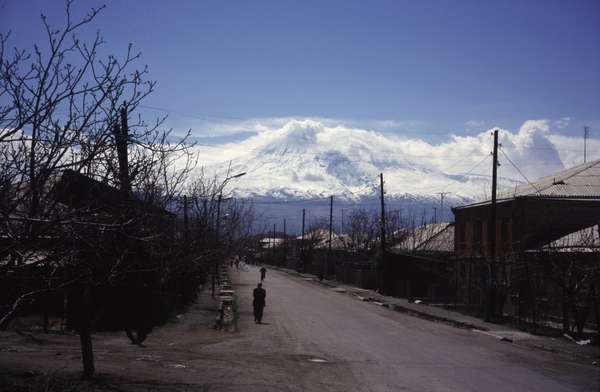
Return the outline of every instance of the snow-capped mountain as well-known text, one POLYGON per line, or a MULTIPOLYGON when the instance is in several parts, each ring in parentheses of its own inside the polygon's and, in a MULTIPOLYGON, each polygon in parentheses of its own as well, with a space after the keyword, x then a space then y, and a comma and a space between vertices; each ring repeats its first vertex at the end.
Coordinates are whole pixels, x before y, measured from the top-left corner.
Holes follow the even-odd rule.
MULTIPOLYGON (((452 136, 450 142, 434 145, 418 139, 410 139, 363 129, 327 125, 319 120, 289 120, 280 128, 264 130, 239 143, 203 148, 202 155, 207 161, 206 170, 224 178, 230 161, 229 175, 246 172, 245 176, 233 180, 228 186, 237 197, 251 198, 257 202, 257 206, 264 205, 269 216, 298 215, 302 208, 328 211, 328 196, 334 195, 337 208, 351 208, 358 205, 376 208, 379 189, 379 174, 384 173, 386 201, 391 208, 418 211, 429 219, 436 213, 438 220, 450 218, 449 207, 487 196, 490 192, 491 158, 491 140, 489 132, 467 137, 452 136), (441 207, 440 192, 445 192, 444 212, 435 212, 441 207)), ((516 164, 527 169, 530 177, 534 178, 564 168, 559 155, 547 137, 548 130, 537 122, 526 122, 517 133, 501 132, 504 155, 511 156, 512 167, 505 158, 499 174, 501 187, 510 188, 524 181, 515 171, 516 164), (532 163, 528 158, 534 151, 536 161, 532 163)))
MULTIPOLYGON (((236 195, 243 197, 312 198, 335 195, 347 200, 357 200, 378 193, 379 173, 385 173, 386 193, 390 196, 419 195, 433 195, 450 185, 460 183, 461 187, 457 191, 459 196, 470 197, 480 191, 481 178, 467 176, 463 178, 442 171, 428 163, 433 157, 423 156, 418 160, 413 152, 407 156, 399 145, 401 140, 372 131, 325 126, 321 123, 310 120, 294 120, 277 130, 260 134, 237 146, 242 152, 232 160, 231 173, 247 172, 245 176, 235 181, 236 195)), ((225 163, 207 167, 224 176, 225 163)))

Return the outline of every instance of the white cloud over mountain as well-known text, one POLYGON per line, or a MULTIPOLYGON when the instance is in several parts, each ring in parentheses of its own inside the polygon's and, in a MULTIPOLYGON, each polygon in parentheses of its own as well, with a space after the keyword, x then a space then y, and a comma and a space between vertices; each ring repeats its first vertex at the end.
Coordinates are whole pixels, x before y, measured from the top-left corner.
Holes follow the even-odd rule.
MULTIPOLYGON (((417 138, 378 132, 320 119, 270 119, 263 122, 255 119, 252 126, 258 133, 240 142, 197 147, 202 165, 208 170, 222 175, 231 160, 233 173, 244 171, 249 174, 235 181, 235 188, 239 195, 291 198, 320 197, 333 194, 354 198, 372 195, 375 191, 379 173, 383 171, 386 181, 386 189, 389 195, 412 195, 435 197, 436 192, 447 191, 462 197, 479 197, 489 193, 491 166, 492 130, 469 136, 452 136, 445 143, 433 144, 417 138)), ((501 149, 499 174, 501 187, 509 188, 526 180, 514 166, 530 180, 534 179, 582 162, 582 140, 564 136, 552 131, 550 120, 530 120, 523 123, 518 131, 500 130, 501 149)), ((592 140, 588 142, 588 159, 600 158, 600 141, 592 140)))

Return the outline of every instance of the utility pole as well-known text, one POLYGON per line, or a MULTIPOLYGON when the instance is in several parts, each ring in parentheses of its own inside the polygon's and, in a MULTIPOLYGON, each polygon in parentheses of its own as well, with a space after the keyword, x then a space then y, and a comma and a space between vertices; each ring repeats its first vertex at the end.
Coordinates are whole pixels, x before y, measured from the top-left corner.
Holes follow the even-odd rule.
POLYGON ((217 241, 217 247, 219 244, 221 228, 221 201, 223 200, 223 196, 220 192, 218 197, 217 200, 217 227, 215 227, 215 237, 217 241))
POLYGON ((304 245, 305 227, 305 209, 302 209, 302 224, 301 239, 301 243, 302 249, 304 245))
POLYGON ((384 273, 386 262, 386 225, 385 216, 384 193, 384 186, 383 173, 380 173, 380 193, 381 213, 380 232, 381 240, 380 238, 381 252, 381 260, 379 261, 380 265, 377 266, 377 284, 379 292, 383 294, 384 289, 384 285, 383 281, 384 277, 384 273))
POLYGON ((586 163, 587 159, 587 140, 589 137, 590 129, 588 126, 584 126, 584 163, 586 163))
POLYGON ((444 209, 443 211, 444 205, 444 200, 446 196, 447 195, 451 193, 449 192, 438 192, 437 194, 441 195, 440 196, 440 221, 444 222, 444 209))
POLYGON ((380 173, 380 203, 381 211, 380 234, 381 238, 380 240, 380 244, 382 252, 385 252, 386 244, 386 227, 385 216, 384 193, 384 186, 383 173, 380 173))
POLYGON ((411 234, 412 240, 412 250, 415 250, 416 246, 416 230, 415 217, 414 213, 412 213, 411 226, 411 230, 412 236, 411 234))
POLYGON ((394 212, 395 221, 394 226, 394 231, 392 234, 392 238, 395 239, 396 239, 401 227, 401 222, 400 209, 396 209, 394 212))
POLYGON ((303 207, 302 212, 302 230, 301 234, 300 251, 300 255, 302 263, 302 271, 306 273, 306 264, 307 264, 305 259, 306 255, 304 254, 305 226, 305 210, 303 207))
POLYGON ((272 239, 272 254, 274 260, 275 250, 275 237, 276 225, 274 222, 273 226, 272 239))
POLYGON ((287 252, 286 233, 286 220, 284 217, 283 222, 283 252, 284 250, 283 263, 284 267, 286 266, 287 252))
POLYGON ((218 196, 217 203, 217 210, 216 223, 215 234, 217 245, 218 246, 219 246, 220 236, 220 219, 221 211, 222 195, 221 192, 218 196))
POLYGON ((498 130, 494 130, 493 162, 492 179, 492 195, 491 202, 490 223, 488 226, 489 242, 490 246, 489 251, 489 292, 488 305, 486 311, 486 321, 490 321, 495 312, 496 282, 495 270, 496 256, 496 204, 498 153, 498 130))
POLYGON ((334 195, 330 196, 330 204, 329 225, 329 231, 328 250, 324 276, 327 276, 329 266, 331 257, 332 241, 333 218, 333 196, 334 195))
MULTIPOLYGON (((221 208, 222 194, 220 193, 217 200, 217 211, 215 233, 215 246, 220 250, 220 243, 219 245, 220 237, 220 216, 221 208)), ((215 297, 216 281, 218 273, 218 268, 219 262, 216 260, 214 260, 214 265, 211 284, 211 288, 212 298, 214 299, 215 297)), ((221 257, 218 253, 216 257, 221 257)))
POLYGON ((128 165, 128 130, 129 132, 127 116, 128 117, 127 109, 124 105, 120 111, 120 124, 116 123, 113 130, 114 131, 116 144, 119 169, 120 190, 124 197, 124 198, 128 198, 130 191, 130 187, 128 165))
POLYGON ((189 229, 188 208, 188 202, 187 195, 184 195, 183 198, 184 221, 184 241, 186 246, 188 246, 189 238, 189 229))
POLYGON ((333 196, 330 196, 330 205, 329 224, 329 247, 328 245, 329 251, 331 251, 332 239, 333 211, 333 196))

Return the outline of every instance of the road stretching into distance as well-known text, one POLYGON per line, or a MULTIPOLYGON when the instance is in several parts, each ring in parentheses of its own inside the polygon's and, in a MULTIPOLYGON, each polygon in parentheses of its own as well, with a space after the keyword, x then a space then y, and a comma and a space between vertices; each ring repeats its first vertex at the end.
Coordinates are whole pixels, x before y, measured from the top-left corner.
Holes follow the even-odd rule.
POLYGON ((600 390, 600 373, 597 368, 565 361, 554 354, 525 348, 497 340, 492 337, 413 317, 351 298, 329 288, 283 272, 268 270, 264 285, 267 292, 267 304, 262 326, 254 324, 251 307, 251 292, 260 278, 258 268, 251 267, 248 271, 232 271, 232 278, 238 297, 240 341, 235 342, 231 348, 239 357, 252 358, 250 366, 256 369, 256 379, 249 383, 248 390, 371 391, 548 391, 600 390))
MULTIPOLYGON (((305 279, 269 269, 264 283, 267 293, 267 304, 262 325, 255 325, 252 312, 252 292, 261 274, 256 266, 245 270, 232 269, 231 278, 236 294, 239 319, 236 332, 213 330, 216 301, 211 299, 210 291, 204 290, 187 311, 152 332, 141 347, 131 344, 122 332, 102 332, 94 335, 94 351, 98 381, 93 390, 133 392, 200 391, 255 392, 288 391, 346 392, 351 391, 544 391, 600 391, 600 368, 567 360, 560 355, 526 348, 474 332, 424 320, 355 299, 353 295, 338 293, 331 288, 305 279)), ((4 373, 11 376, 39 377, 55 384, 65 377, 65 388, 80 379, 81 353, 77 335, 63 333, 20 335, 12 331, 0 331, 0 391, 4 373)))

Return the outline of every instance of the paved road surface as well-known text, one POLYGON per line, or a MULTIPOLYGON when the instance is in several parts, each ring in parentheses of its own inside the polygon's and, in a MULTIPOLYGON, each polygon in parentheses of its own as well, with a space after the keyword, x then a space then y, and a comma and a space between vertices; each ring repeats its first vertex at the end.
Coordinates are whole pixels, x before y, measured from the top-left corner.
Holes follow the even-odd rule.
MULTIPOLYGON (((251 267, 249 271, 234 271, 232 275, 239 298, 239 338, 225 343, 238 353, 232 355, 247 363, 247 369, 232 369, 230 376, 233 383, 236 378, 248 379, 247 390, 374 391, 545 391, 600 390, 600 374, 598 368, 567 362, 554 354, 529 350, 477 333, 419 319, 395 312, 336 293, 331 289, 278 271, 268 270, 264 286, 268 292, 263 326, 254 324, 251 308, 251 291, 260 278, 258 268, 251 267)), ((213 347, 221 352, 225 347, 213 347)))
POLYGON ((94 347, 98 381, 90 385, 80 382, 81 363, 78 336, 35 333, 35 339, 0 330, 0 391, 7 385, 7 377, 16 377, 26 383, 35 374, 33 383, 53 386, 52 391, 65 390, 146 392, 150 391, 229 391, 258 392, 281 391, 522 391, 600 391, 600 368, 569 362, 555 354, 529 350, 477 333, 423 320, 357 300, 326 287, 269 269, 264 285, 267 291, 267 305, 263 325, 254 324, 251 306, 251 293, 259 278, 258 268, 247 271, 233 271, 232 278, 239 300, 239 331, 234 333, 213 330, 215 304, 208 292, 203 292, 197 302, 171 322, 153 331, 142 347, 129 344, 123 333, 111 332, 94 334, 94 347))

